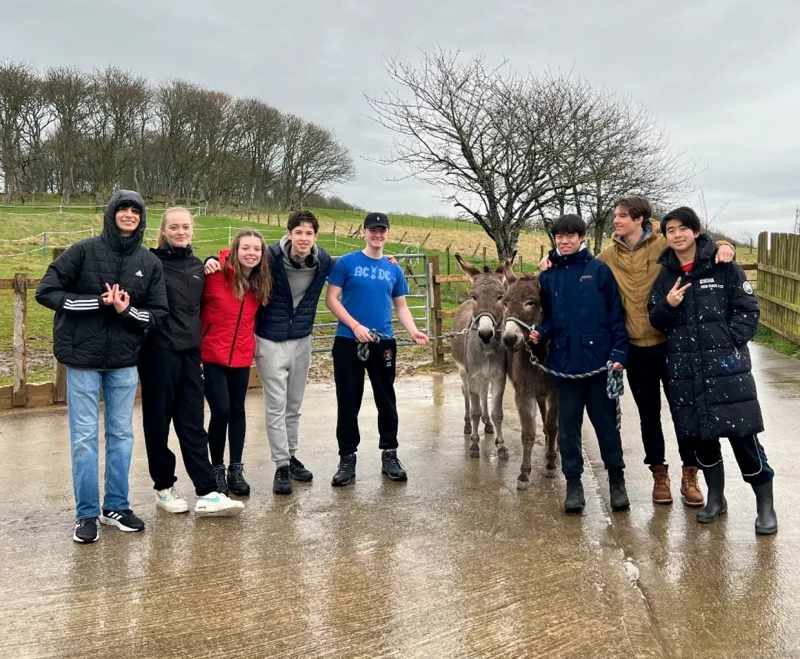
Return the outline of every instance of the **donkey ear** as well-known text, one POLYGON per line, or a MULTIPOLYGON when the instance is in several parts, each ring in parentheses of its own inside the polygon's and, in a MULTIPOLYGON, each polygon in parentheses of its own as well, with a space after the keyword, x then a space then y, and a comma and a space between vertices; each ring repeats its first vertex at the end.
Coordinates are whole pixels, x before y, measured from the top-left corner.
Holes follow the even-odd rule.
POLYGON ((455 253, 455 258, 457 262, 461 268, 470 280, 472 282, 476 276, 480 273, 479 269, 463 260, 463 259, 459 253, 455 253))
POLYGON ((513 268, 514 261, 517 254, 517 250, 514 250, 510 258, 503 262, 503 273, 507 282, 510 284, 514 283, 517 279, 514 273, 513 268))

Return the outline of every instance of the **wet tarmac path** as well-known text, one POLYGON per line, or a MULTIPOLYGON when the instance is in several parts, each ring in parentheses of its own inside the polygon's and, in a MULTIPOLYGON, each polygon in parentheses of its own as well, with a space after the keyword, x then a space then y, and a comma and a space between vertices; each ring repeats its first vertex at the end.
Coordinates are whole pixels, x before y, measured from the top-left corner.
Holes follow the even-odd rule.
MULTIPOLYGON (((135 414, 136 442, 131 473, 131 503, 148 526, 144 534, 125 534, 104 526, 97 544, 83 547, 71 542, 73 507, 66 410, 0 414, 0 657, 193 657, 800 657, 800 507, 792 499, 800 434, 800 363, 754 345, 753 358, 767 430, 761 438, 776 473, 776 506, 781 530, 775 537, 757 538, 754 533, 755 503, 751 489, 743 483, 726 441, 728 514, 713 525, 699 525, 679 500, 679 461, 666 405, 663 410, 676 504, 658 507, 650 501, 651 475, 642 462, 637 413, 629 393, 623 399, 623 433, 631 511, 610 514, 606 479, 590 424, 584 423, 584 446, 592 467, 585 476, 587 507, 583 517, 563 515, 564 478, 543 478, 544 449, 538 432, 530 490, 515 489, 520 459, 519 426, 510 390, 506 397, 505 437, 511 460, 498 462, 492 441, 483 441, 481 459, 470 459, 463 435, 463 401, 457 376, 420 376, 398 382, 401 457, 411 476, 406 484, 391 483, 381 475, 373 405, 364 400, 357 483, 338 490, 329 485, 336 466, 334 390, 330 385, 309 386, 301 426, 300 457, 315 474, 314 485, 296 484, 292 497, 274 497, 260 391, 249 391, 245 470, 254 492, 240 518, 203 519, 156 510, 147 469, 138 404, 135 414)), ((179 461, 178 488, 193 506, 193 490, 179 461)))

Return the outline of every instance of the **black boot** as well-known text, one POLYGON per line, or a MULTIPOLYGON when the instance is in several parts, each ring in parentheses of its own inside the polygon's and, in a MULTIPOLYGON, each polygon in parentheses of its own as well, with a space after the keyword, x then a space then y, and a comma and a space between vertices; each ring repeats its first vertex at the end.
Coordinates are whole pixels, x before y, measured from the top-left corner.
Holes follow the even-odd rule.
POLYGON ((227 481, 230 491, 239 496, 248 496, 250 493, 250 487, 243 475, 243 463, 230 463, 228 470, 227 481))
POLYGON ((755 524, 755 530, 758 535, 770 535, 776 533, 778 529, 778 524, 773 505, 773 481, 771 480, 760 485, 752 485, 753 489, 756 495, 757 505, 757 516, 755 524))
POLYGON ((338 469, 332 480, 332 486, 344 486, 349 484, 356 476, 356 453, 340 456, 340 459, 338 469))
POLYGON ((273 484, 273 492, 276 494, 292 494, 292 488, 290 476, 290 466, 281 466, 276 469, 273 484))
POLYGON ((309 482, 313 480, 313 475, 296 457, 292 456, 290 460, 289 471, 291 479, 302 482, 309 482))
POLYGON ((580 476, 568 478, 566 482, 567 486, 564 507, 565 512, 571 514, 578 514, 582 512, 585 505, 584 492, 580 476))
POLYGON ((397 451, 393 449, 391 450, 383 450, 382 455, 382 473, 388 476, 389 479, 395 481, 407 481, 407 474, 397 456, 397 451))
POLYGON ((224 465, 213 465, 213 469, 216 482, 216 486, 217 492, 228 495, 229 490, 227 485, 226 474, 226 470, 224 465))
POLYGON ((706 499, 706 504, 698 513, 696 517, 698 522, 703 523, 710 523, 716 520, 718 516, 727 512, 727 504, 724 494, 725 477, 724 476, 724 466, 721 460, 718 464, 707 468, 703 466, 703 472, 708 488, 708 493, 706 499))
POLYGON ((609 481, 610 502, 612 510, 617 511, 627 510, 630 506, 624 478, 624 473, 622 469, 616 469, 608 471, 609 481))

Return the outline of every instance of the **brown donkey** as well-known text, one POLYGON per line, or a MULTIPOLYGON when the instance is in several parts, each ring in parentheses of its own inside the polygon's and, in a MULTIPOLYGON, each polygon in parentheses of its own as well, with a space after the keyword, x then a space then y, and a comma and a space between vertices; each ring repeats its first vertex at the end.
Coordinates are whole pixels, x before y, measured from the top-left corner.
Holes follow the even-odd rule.
MULTIPOLYGON (((505 276, 510 285, 505 297, 505 308, 503 320, 503 343, 509 352, 508 373, 514 388, 516 405, 520 419, 523 454, 517 485, 518 489, 528 489, 532 449, 535 442, 536 423, 534 399, 538 405, 543 421, 546 440, 546 477, 555 477, 558 433, 558 403, 555 383, 545 374, 530 363, 530 354, 526 345, 530 327, 542 323, 542 313, 538 275, 524 275, 518 279, 511 268, 505 268, 505 276)), ((544 364, 547 356, 547 346, 528 344, 540 363, 544 364)))
POLYGON ((504 444, 502 431, 503 409, 503 398, 506 380, 506 366, 507 352, 501 340, 501 328, 505 287, 504 267, 510 268, 513 263, 513 257, 494 272, 485 267, 482 271, 463 260, 457 253, 456 260, 471 282, 469 297, 458 309, 454 319, 453 332, 463 332, 452 339, 452 353, 460 373, 465 404, 464 433, 471 437, 470 457, 480 457, 479 436, 479 424, 482 417, 485 435, 494 435, 499 459, 508 459, 508 451, 504 444), (492 395, 491 417, 488 408, 489 388, 492 395))

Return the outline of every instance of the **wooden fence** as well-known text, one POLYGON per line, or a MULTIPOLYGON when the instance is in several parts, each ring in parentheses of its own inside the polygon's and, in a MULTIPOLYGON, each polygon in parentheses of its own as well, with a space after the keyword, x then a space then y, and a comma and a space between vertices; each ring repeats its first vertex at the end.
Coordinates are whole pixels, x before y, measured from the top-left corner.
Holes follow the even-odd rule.
POLYGON ((758 241, 758 286, 756 291, 761 311, 760 322, 764 326, 794 343, 800 345, 800 235, 792 234, 761 232, 758 241))

